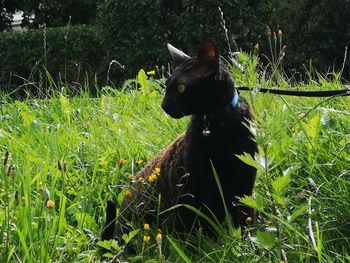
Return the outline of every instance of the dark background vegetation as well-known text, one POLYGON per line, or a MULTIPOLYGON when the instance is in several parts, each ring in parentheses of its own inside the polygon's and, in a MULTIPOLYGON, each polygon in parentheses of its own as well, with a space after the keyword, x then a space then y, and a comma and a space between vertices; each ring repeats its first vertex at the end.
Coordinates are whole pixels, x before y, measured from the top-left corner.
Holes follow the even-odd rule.
MULTIPOLYGON (((310 66, 310 61, 313 68, 324 73, 341 70, 343 66, 345 47, 350 47, 350 2, 342 0, 288 0, 284 1, 270 0, 253 1, 249 0, 213 0, 207 1, 185 0, 163 0, 125 1, 109 0, 103 1, 81 0, 48 0, 44 1, 34 0, 1 1, 0 12, 0 55, 0 81, 1 89, 12 89, 25 84, 26 88, 45 89, 47 81, 46 70, 55 81, 60 80, 64 83, 72 84, 77 87, 88 80, 92 87, 113 83, 118 85, 126 78, 134 77, 139 68, 152 69, 157 65, 167 65, 169 58, 166 48, 166 42, 171 43, 192 55, 196 53, 197 48, 204 39, 213 39, 217 44, 222 54, 226 55, 230 47, 232 51, 242 50, 248 52, 253 51, 255 45, 259 43, 262 59, 266 64, 271 57, 268 37, 274 42, 274 34, 280 29, 283 33, 283 43, 287 46, 284 67, 287 73, 303 78, 310 66), (15 10, 23 10, 25 18, 23 24, 30 29, 23 32, 10 32, 10 19, 15 10), (227 32, 226 36, 218 6, 223 11, 227 32), (34 12, 35 16, 33 23, 29 23, 30 17, 34 12), (271 30, 271 36, 268 35, 267 25, 271 30)), ((342 76, 348 79, 350 61, 348 57, 342 76)))

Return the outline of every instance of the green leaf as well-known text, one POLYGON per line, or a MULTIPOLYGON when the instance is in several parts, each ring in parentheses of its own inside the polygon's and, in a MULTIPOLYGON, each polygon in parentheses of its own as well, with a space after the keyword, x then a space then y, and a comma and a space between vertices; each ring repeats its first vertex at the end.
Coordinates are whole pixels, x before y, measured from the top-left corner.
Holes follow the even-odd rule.
POLYGON ((113 239, 108 241, 112 242, 111 243, 111 248, 116 249, 114 250, 119 251, 121 249, 117 241, 118 240, 113 239))
POLYGON ((257 231, 256 236, 256 241, 257 243, 260 247, 270 249, 274 247, 276 243, 276 237, 274 233, 270 232, 265 232, 267 231, 261 232, 263 231, 257 231))
POLYGON ((104 256, 102 257, 108 258, 112 258, 115 256, 111 253, 106 253, 102 255, 104 256))
POLYGON ((192 261, 190 259, 178 245, 175 241, 174 241, 167 235, 166 237, 169 242, 170 242, 172 246, 180 256, 186 263, 191 263, 192 261))
POLYGON ((240 201, 247 206, 260 210, 262 210, 263 207, 259 204, 258 203, 255 199, 252 199, 254 198, 250 196, 246 196, 242 198, 240 198, 240 201))
POLYGON ((272 182, 272 186, 275 194, 279 195, 283 195, 285 192, 286 188, 289 184, 291 180, 291 176, 292 175, 288 174, 287 175, 279 177, 275 180, 272 182))
POLYGON ((141 87, 141 91, 143 92, 143 95, 149 94, 149 88, 148 83, 147 76, 144 70, 142 69, 141 69, 138 74, 137 79, 141 87))
POLYGON ((93 231, 96 230, 97 230, 97 225, 94 217, 86 213, 78 212, 75 215, 76 219, 78 223, 78 227, 81 228, 87 228, 93 231))
MULTIPOLYGON (((303 125, 304 128, 308 137, 309 137, 311 142, 314 143, 316 141, 320 125, 320 122, 321 118, 320 114, 316 114, 313 118, 312 117, 308 123, 303 125)), ((309 143, 308 146, 310 148, 312 147, 309 143)))
POLYGON ((296 210, 291 216, 289 220, 290 223, 292 223, 295 219, 301 215, 308 209, 308 205, 305 205, 301 207, 296 210))
POLYGON ((138 229, 136 230, 132 230, 134 231, 129 232, 129 234, 124 234, 122 237, 122 238, 126 244, 130 242, 139 232, 140 230, 138 229))
POLYGON ((111 250, 111 243, 110 241, 112 240, 105 240, 103 241, 98 241, 97 244, 98 246, 107 250, 111 250))
POLYGON ((243 162, 248 165, 253 167, 257 169, 259 169, 259 166, 255 159, 249 154, 245 152, 244 153, 240 155, 236 155, 236 157, 240 159, 243 162))
POLYGON ((68 99, 61 94, 60 96, 60 100, 62 113, 63 113, 65 117, 68 122, 70 121, 70 112, 71 112, 70 108, 70 104, 68 99))
MULTIPOLYGON (((180 207, 184 207, 190 210, 195 213, 199 216, 206 220, 210 225, 217 233, 219 235, 224 231, 221 229, 219 224, 215 224, 215 222, 204 213, 196 208, 190 205, 186 204, 177 204, 159 213, 160 215, 171 211, 176 209, 180 207)), ((216 220, 217 222, 217 219, 216 220)))
POLYGON ((35 120, 35 116, 32 115, 25 111, 23 111, 22 113, 21 111, 21 116, 23 119, 23 121, 26 126, 30 126, 33 122, 35 120))

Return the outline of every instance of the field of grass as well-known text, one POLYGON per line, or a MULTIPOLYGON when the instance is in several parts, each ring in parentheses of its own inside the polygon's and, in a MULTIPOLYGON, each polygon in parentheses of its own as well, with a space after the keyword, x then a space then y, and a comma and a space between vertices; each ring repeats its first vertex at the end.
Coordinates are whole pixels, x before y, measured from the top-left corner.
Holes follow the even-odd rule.
MULTIPOLYGON (((240 158, 259 169, 254 197, 241 200, 257 209, 256 224, 247 232, 218 225, 221 234, 216 241, 206 238, 200 232, 191 234, 184 240, 160 223, 163 232, 160 236, 152 224, 149 230, 144 230, 144 222, 135 223, 135 231, 124 237, 125 241, 134 245, 135 250, 133 254, 123 250, 123 245, 113 241, 99 242, 99 237, 104 226, 106 201, 112 199, 121 200, 128 177, 133 175, 156 153, 186 129, 187 118, 175 120, 166 115, 159 106, 163 92, 153 79, 145 80, 141 74, 138 86, 126 85, 119 91, 105 87, 98 98, 91 98, 88 93, 73 97, 60 93, 53 93, 49 99, 42 100, 30 98, 20 101, 9 100, 3 93, 0 114, 0 152, 4 158, 0 170, 0 262, 91 262, 123 260, 133 262, 350 262, 350 102, 348 97, 334 98, 330 100, 286 97, 242 92, 255 108, 256 120, 252 128, 260 147, 260 152, 255 161, 244 155, 240 158)), ((301 90, 336 89, 342 88, 336 74, 332 81, 322 78, 298 85, 301 90)), ((258 75, 248 68, 246 75, 233 71, 238 84, 257 85, 258 75)), ((288 83, 279 79, 279 86, 286 87, 288 83)))

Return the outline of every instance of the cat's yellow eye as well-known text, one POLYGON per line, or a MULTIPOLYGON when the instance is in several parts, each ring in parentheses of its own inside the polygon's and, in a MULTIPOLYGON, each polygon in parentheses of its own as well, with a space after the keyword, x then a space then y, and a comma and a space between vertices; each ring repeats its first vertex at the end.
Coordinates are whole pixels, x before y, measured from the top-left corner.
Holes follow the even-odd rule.
POLYGON ((179 93, 183 93, 184 92, 186 88, 184 84, 179 84, 177 87, 177 89, 179 93))

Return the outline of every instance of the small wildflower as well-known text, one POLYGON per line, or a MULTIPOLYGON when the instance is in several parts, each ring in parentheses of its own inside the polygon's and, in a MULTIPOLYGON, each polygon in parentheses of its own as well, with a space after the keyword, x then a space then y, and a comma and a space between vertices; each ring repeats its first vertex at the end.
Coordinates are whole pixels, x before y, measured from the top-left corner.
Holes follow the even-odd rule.
POLYGON ((143 162, 144 161, 140 159, 136 161, 137 166, 138 165, 141 165, 143 162))
POLYGON ((47 199, 46 206, 48 209, 53 209, 55 206, 55 202, 54 201, 49 199, 48 201, 47 199))
POLYGON ((284 263, 284 261, 282 260, 280 260, 279 263, 284 263))
POLYGON ((146 74, 149 76, 154 76, 156 72, 154 71, 156 70, 151 70, 153 71, 148 71, 146 74))
POLYGON ((161 244, 162 242, 162 234, 160 233, 158 233, 156 237, 157 244, 161 244))
POLYGON ((252 222, 252 218, 250 216, 246 218, 246 221, 248 224, 252 222))
POLYGON ((157 232, 158 234, 162 234, 162 230, 159 228, 157 228, 157 232))
POLYGON ((143 236, 143 241, 144 243, 148 243, 150 239, 150 236, 146 235, 143 236))
POLYGON ((147 224, 144 224, 144 229, 145 231, 149 231, 150 227, 149 224, 145 223, 147 224))
POLYGON ((133 179, 133 175, 129 174, 128 176, 128 180, 131 181, 133 179))
POLYGON ((153 173, 149 176, 148 177, 148 182, 152 183, 156 181, 157 179, 157 175, 154 173, 153 173))
POLYGON ((126 164, 126 160, 124 158, 120 158, 119 161, 119 165, 122 166, 126 164))
POLYGON ((154 169, 154 172, 157 174, 159 174, 161 170, 160 171, 160 167, 159 169, 158 167, 154 169))
POLYGON ((125 197, 128 198, 130 198, 132 194, 131 193, 128 189, 125 193, 125 197))

